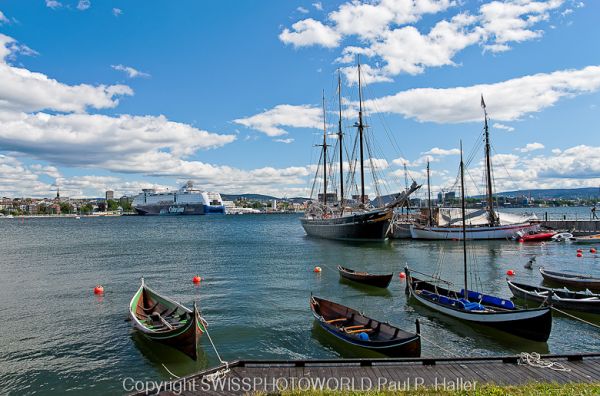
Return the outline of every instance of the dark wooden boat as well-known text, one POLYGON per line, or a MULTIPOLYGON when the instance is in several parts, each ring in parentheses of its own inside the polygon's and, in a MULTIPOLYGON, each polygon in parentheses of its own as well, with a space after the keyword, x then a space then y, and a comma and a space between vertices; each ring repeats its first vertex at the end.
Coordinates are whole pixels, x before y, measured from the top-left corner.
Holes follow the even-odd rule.
POLYGON ((337 303, 316 297, 311 296, 310 304, 313 315, 323 329, 334 336, 347 343, 392 357, 419 357, 421 352, 421 342, 419 326, 417 321, 417 333, 410 333, 387 323, 383 323, 368 317, 353 309, 337 303))
POLYGON ((545 303, 558 308, 584 312, 596 314, 600 314, 600 294, 595 294, 589 291, 581 292, 571 291, 565 288, 564 289, 550 288, 540 286, 536 286, 514 282, 507 280, 508 285, 514 296, 527 301, 533 301, 539 303, 545 303))
POLYGON ((545 281, 562 285, 571 286, 580 289, 588 289, 596 291, 600 291, 600 278, 585 274, 571 273, 554 271, 550 271, 540 267, 540 272, 545 281))
POLYGON ((476 292, 469 290, 467 300, 464 295, 464 289, 457 291, 449 290, 432 283, 413 277, 407 267, 405 271, 407 278, 407 292, 422 304, 436 311, 461 320, 495 328, 511 334, 535 341, 544 342, 548 340, 551 330, 552 320, 550 308, 546 307, 531 309, 518 309, 512 301, 476 292))
POLYGON ((360 272, 347 268, 338 265, 338 270, 341 277, 345 279, 371 286, 383 288, 387 288, 392 280, 393 274, 386 274, 382 275, 372 274, 365 272, 360 272))
POLYGON ((149 339, 174 347, 195 360, 197 356, 197 344, 200 337, 205 331, 206 323, 199 313, 195 303, 192 310, 179 303, 159 294, 146 286, 142 277, 141 286, 130 301, 130 314, 134 327, 149 339))

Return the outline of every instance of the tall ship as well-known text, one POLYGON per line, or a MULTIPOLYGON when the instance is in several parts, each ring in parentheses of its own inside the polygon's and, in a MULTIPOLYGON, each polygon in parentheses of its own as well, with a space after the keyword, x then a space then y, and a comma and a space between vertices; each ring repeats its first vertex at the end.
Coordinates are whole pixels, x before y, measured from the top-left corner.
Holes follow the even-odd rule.
POLYGON ((143 215, 196 215, 225 214, 225 207, 219 193, 213 192, 207 192, 194 188, 193 182, 189 181, 177 191, 158 191, 154 189, 143 189, 141 193, 134 198, 132 205, 138 214, 143 215))
POLYGON ((498 212, 494 208, 491 152, 488 123, 488 117, 484 100, 482 95, 481 103, 484 113, 485 180, 486 184, 486 207, 481 209, 468 209, 463 216, 459 208, 432 208, 431 201, 431 189, 429 181, 429 162, 427 166, 428 190, 428 208, 422 210, 421 215, 410 227, 411 236, 415 239, 442 239, 459 240, 465 237, 469 239, 505 239, 513 236, 517 233, 536 230, 540 227, 535 222, 538 218, 498 212), (466 227, 463 233, 463 222, 466 222, 466 227))
MULTIPOLYGON (((360 183, 360 193, 349 199, 344 197, 344 169, 341 97, 341 79, 338 75, 338 93, 339 111, 338 130, 336 135, 339 152, 339 200, 336 193, 328 193, 328 163, 327 125, 325 119, 325 101, 323 96, 323 111, 324 123, 322 148, 321 156, 323 168, 323 193, 318 195, 318 199, 310 203, 301 222, 303 228, 308 236, 336 240, 383 240, 387 238, 390 229, 394 208, 403 205, 411 193, 421 187, 415 182, 405 191, 399 194, 389 203, 383 206, 377 207, 372 206, 365 192, 365 177, 364 173, 365 163, 365 125, 363 121, 363 116, 360 62, 358 68, 359 111, 356 125, 358 132, 360 183)), ((353 159, 349 159, 349 163, 354 163, 353 159)), ((352 177, 354 169, 350 169, 352 177)))

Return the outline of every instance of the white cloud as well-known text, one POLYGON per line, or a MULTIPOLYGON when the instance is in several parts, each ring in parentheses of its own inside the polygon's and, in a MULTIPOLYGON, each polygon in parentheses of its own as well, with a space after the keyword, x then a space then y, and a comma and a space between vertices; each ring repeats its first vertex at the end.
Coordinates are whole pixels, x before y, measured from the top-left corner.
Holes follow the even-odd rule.
POLYGON ((295 47, 299 47, 317 45, 330 48, 338 46, 341 39, 341 35, 331 28, 311 18, 294 23, 292 26, 292 30, 286 28, 280 33, 279 37, 281 41, 287 44, 291 44, 295 47))
POLYGON ((290 144, 294 142, 294 139, 292 138, 287 138, 285 139, 274 139, 275 143, 276 142, 287 144, 290 144))
POLYGON ((545 148, 545 147, 543 144, 537 142, 531 143, 528 144, 524 147, 514 149, 520 152, 525 153, 533 151, 538 150, 545 148))
POLYGON ((62 7, 62 3, 58 1, 54 0, 46 0, 46 6, 49 8, 56 9, 62 7))
POLYGON ((297 6, 297 11, 301 13, 305 14, 309 13, 309 10, 304 7, 300 6, 298 8, 297 6))
POLYGON ((557 148, 553 149, 550 151, 554 154, 558 154, 562 153, 562 150, 557 148))
POLYGON ((408 118, 414 118, 419 121, 428 121, 442 123, 454 123, 478 121, 482 120, 482 113, 479 106, 481 93, 485 98, 491 118, 501 121, 512 121, 518 119, 524 115, 540 111, 555 104, 561 98, 575 96, 600 90, 600 66, 589 66, 578 70, 567 70, 531 75, 491 84, 481 84, 471 86, 439 89, 433 88, 418 88, 405 91, 393 95, 366 101, 365 106, 371 113, 384 112, 401 114, 408 118))
POLYGON ((312 5, 316 10, 321 11, 323 10, 323 7, 321 2, 314 2, 316 3, 312 3, 312 5))
POLYGON ((9 19, 6 17, 2 11, 0 11, 0 24, 9 23, 10 23, 9 19))
POLYGON ((0 87, 0 110, 32 112, 46 109, 61 112, 83 112, 90 107, 99 109, 115 107, 118 103, 118 97, 124 95, 132 95, 133 91, 125 85, 104 85, 94 86, 83 84, 70 86, 49 78, 45 75, 9 65, 6 60, 15 50, 20 51, 27 46, 21 46, 15 47, 15 40, 7 36, 0 34, 0 87))
POLYGON ((137 70, 132 67, 126 66, 120 64, 118 65, 111 65, 111 67, 115 70, 122 71, 126 73, 129 78, 136 78, 140 77, 142 78, 146 78, 150 77, 150 74, 143 72, 137 70))
MULTIPOLYGON (((542 37, 543 31, 535 26, 550 18, 550 13, 559 9, 565 0, 534 1, 530 0, 506 1, 493 1, 482 4, 474 15, 464 10, 448 18, 436 21, 427 32, 422 32, 413 24, 421 19, 423 15, 440 13, 463 4, 459 1, 443 0, 378 0, 366 3, 354 0, 340 4, 338 9, 330 12, 322 22, 311 18, 298 21, 289 29, 284 29, 279 37, 282 42, 298 47, 318 45, 329 48, 338 47, 344 38, 354 36, 360 44, 344 48, 338 61, 342 63, 353 63, 355 55, 362 54, 382 64, 371 82, 387 81, 401 73, 420 74, 428 67, 455 66, 455 55, 469 46, 480 45, 485 51, 502 52, 510 50, 512 44, 542 37)), ((347 75, 349 84, 356 81, 347 75)))
POLYGON ((271 137, 284 135, 288 133, 281 127, 306 128, 322 128, 323 121, 322 118, 322 109, 308 105, 292 105, 282 104, 258 114, 249 117, 237 119, 232 122, 234 122, 262 132, 271 137))
POLYGON ((79 0, 79 1, 76 7, 78 10, 82 11, 86 10, 91 7, 91 3, 90 0, 79 0))
POLYGON ((436 147, 435 147, 430 150, 421 154, 425 154, 434 155, 440 156, 457 155, 459 155, 461 151, 457 148, 449 149, 443 149, 436 147))
POLYGON ((493 126, 493 128, 507 131, 508 132, 512 132, 516 129, 514 127, 505 125, 500 123, 494 123, 493 126))
POLYGON ((123 11, 119 8, 114 8, 113 7, 112 12, 115 17, 117 17, 123 14, 123 11))

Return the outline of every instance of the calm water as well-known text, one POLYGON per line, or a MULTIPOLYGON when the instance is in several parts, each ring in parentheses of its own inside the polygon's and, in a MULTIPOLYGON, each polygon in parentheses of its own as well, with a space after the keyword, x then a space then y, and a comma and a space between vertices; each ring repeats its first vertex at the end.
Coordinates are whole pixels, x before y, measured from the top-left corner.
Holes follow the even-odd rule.
MULTIPOLYGON (((335 268, 337 264, 377 272, 400 271, 406 262, 416 269, 427 273, 441 267, 443 276, 461 284, 462 252, 460 242, 394 241, 386 243, 352 244, 306 238, 296 215, 248 215, 212 217, 145 217, 0 220, 0 314, 0 393, 52 393, 121 394, 125 376, 141 380, 169 379, 165 366, 179 376, 219 363, 206 337, 202 339, 200 359, 196 363, 174 350, 147 342, 133 331, 126 320, 128 303, 143 275, 151 287, 188 305, 196 299, 210 325, 209 330, 224 360, 244 358, 331 358, 353 355, 314 327, 308 304, 310 292, 355 307, 376 318, 384 319, 412 331, 416 317, 421 318, 424 356, 505 354, 531 351, 559 353, 600 351, 599 331, 565 317, 555 316, 549 343, 534 343, 468 326, 433 313, 413 302, 407 303, 402 282, 397 277, 386 291, 375 291, 341 283, 335 268), (106 290, 104 297, 93 296, 92 288, 100 282, 106 290), (195 287, 190 280, 198 272, 206 281, 195 287), (316 265, 323 267, 321 275, 311 272, 316 265)), ((505 241, 472 243, 470 261, 486 291, 507 297, 511 295, 504 281, 506 269, 516 269, 518 280, 540 283, 540 272, 524 270, 522 265, 534 254, 539 264, 551 268, 600 273, 600 257, 586 252, 583 258, 575 258, 575 246, 567 244, 521 244, 505 241)))

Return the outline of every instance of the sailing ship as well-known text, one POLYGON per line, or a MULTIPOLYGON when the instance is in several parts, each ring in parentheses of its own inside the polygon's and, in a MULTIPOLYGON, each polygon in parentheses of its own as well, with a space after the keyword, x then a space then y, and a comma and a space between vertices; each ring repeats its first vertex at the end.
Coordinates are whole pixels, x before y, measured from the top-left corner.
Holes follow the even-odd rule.
POLYGON ((429 181, 429 164, 427 165, 428 185, 428 208, 422 211, 420 218, 410 226, 412 239, 441 239, 460 240, 464 237, 468 239, 504 239, 509 238, 519 232, 525 234, 529 232, 538 230, 538 225, 532 222, 535 218, 497 212, 494 208, 492 173, 491 150, 486 105, 482 95, 481 103, 484 113, 485 162, 486 194, 486 207, 482 209, 469 209, 463 217, 459 208, 432 208, 431 201, 431 187, 429 181), (462 229, 463 221, 468 223, 465 234, 462 229))
POLYGON ((464 219, 465 213, 464 180, 464 164, 462 158, 462 144, 461 146, 461 155, 460 172, 462 197, 461 201, 463 220, 462 225, 463 239, 464 288, 459 291, 452 290, 442 287, 438 283, 451 284, 434 276, 432 281, 427 281, 416 278, 408 267, 405 267, 406 279, 406 292, 425 306, 449 316, 468 322, 488 326, 518 336, 536 341, 545 342, 549 338, 552 322, 550 307, 543 307, 532 309, 521 309, 515 306, 512 301, 489 295, 469 290, 467 281, 468 277, 466 238, 467 230, 464 219))
MULTIPOLYGON (((322 200, 312 201, 300 222, 308 236, 328 239, 343 240, 385 240, 389 231, 394 208, 404 204, 410 194, 421 187, 415 182, 405 191, 399 194, 389 203, 380 207, 372 207, 365 192, 364 157, 364 132, 366 126, 363 121, 363 112, 360 63, 358 63, 358 74, 359 106, 358 121, 355 125, 358 129, 360 165, 360 194, 357 201, 358 205, 350 206, 350 200, 345 200, 344 193, 343 141, 341 99, 341 78, 338 74, 338 93, 339 111, 338 130, 337 134, 339 153, 339 184, 340 197, 338 202, 329 202, 327 188, 328 175, 327 170, 327 129, 325 119, 325 102, 323 97, 324 126, 322 147, 323 169, 323 189, 322 200)), ((337 194, 328 194, 334 196, 337 194)))

